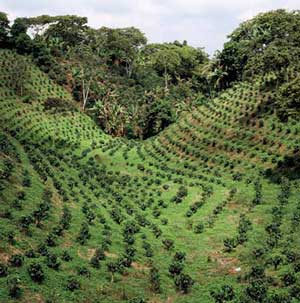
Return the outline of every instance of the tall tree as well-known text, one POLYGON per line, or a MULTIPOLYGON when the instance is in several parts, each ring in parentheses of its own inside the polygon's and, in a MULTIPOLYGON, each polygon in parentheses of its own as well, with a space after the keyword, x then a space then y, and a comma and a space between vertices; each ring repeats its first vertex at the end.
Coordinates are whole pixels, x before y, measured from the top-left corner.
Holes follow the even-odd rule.
POLYGON ((174 74, 176 70, 176 68, 180 65, 181 61, 181 59, 179 55, 174 49, 165 47, 167 48, 164 48, 158 50, 158 51, 152 54, 151 58, 151 62, 158 71, 162 72, 165 80, 165 88, 166 92, 168 90, 169 82, 171 79, 170 74, 174 74))
POLYGON ((9 25, 9 21, 6 13, 0 11, 0 47, 3 48, 7 46, 8 44, 9 37, 8 36, 10 28, 9 25))
POLYGON ((16 49, 18 53, 23 54, 28 54, 31 52, 32 48, 32 41, 30 37, 27 33, 28 27, 28 22, 26 18, 16 18, 12 26, 10 31, 12 42, 16 49))
POLYGON ((229 37, 229 41, 224 44, 223 50, 219 55, 220 64, 219 68, 226 73, 225 87, 229 86, 232 82, 241 80, 246 77, 253 77, 253 75, 261 74, 287 67, 290 63, 298 64, 300 53, 300 48, 299 44, 300 36, 300 16, 299 11, 294 11, 290 12, 282 9, 261 14, 248 21, 241 24, 229 37))
POLYGON ((139 49, 146 44, 147 40, 144 34, 138 29, 133 27, 112 29, 104 27, 99 30, 99 34, 103 36, 105 41, 105 46, 109 53, 110 58, 114 65, 119 65, 124 66, 127 77, 131 77, 133 70, 135 61, 138 56, 139 49))
POLYGON ((98 71, 96 67, 100 64, 99 59, 93 52, 90 47, 83 44, 80 44, 78 47, 74 48, 72 55, 74 59, 74 66, 73 70, 74 78, 80 81, 81 85, 82 105, 82 109, 85 110, 88 101, 90 96, 92 84, 97 81, 98 71))
POLYGON ((73 15, 67 15, 65 16, 58 16, 54 17, 47 30, 45 31, 44 36, 47 41, 51 40, 56 39, 61 42, 61 50, 60 50, 62 54, 66 53, 69 49, 76 46, 80 44, 85 40, 87 27, 87 17, 81 17, 73 15))

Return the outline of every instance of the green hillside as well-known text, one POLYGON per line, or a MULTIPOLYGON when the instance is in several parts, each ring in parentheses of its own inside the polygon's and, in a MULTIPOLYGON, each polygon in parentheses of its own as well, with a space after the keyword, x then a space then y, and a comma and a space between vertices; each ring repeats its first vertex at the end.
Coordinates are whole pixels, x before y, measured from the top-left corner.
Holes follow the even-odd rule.
MULTIPOLYGON (((300 302, 300 203, 299 170, 300 122, 293 118, 283 120, 274 104, 277 99, 278 87, 273 85, 274 73, 269 72, 236 82, 192 110, 183 112, 178 120, 147 140, 134 140, 123 137, 113 137, 102 130, 94 119, 83 111, 66 85, 59 85, 38 67, 29 55, 21 55, 12 50, 0 48, 0 302, 120 302, 141 303, 178 302, 211 303, 236 302, 293 303, 300 302), (22 62, 26 76, 22 83, 17 79, 15 62, 22 62), (17 94, 16 84, 28 94, 17 94)), ((298 67, 289 66, 281 71, 291 83, 299 78, 298 67)))

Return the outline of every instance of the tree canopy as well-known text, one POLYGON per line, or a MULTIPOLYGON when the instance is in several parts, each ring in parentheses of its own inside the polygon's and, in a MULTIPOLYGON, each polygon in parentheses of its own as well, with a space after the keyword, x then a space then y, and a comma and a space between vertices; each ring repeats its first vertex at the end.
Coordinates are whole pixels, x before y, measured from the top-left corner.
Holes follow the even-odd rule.
POLYGON ((233 82, 253 77, 254 75, 263 74, 273 71, 277 71, 292 64, 298 64, 300 56, 300 16, 299 11, 293 11, 291 12, 282 9, 260 14, 252 19, 243 23, 228 36, 229 41, 225 43, 222 51, 218 55, 220 69, 226 72, 226 76, 222 80, 222 87, 227 87, 233 82))

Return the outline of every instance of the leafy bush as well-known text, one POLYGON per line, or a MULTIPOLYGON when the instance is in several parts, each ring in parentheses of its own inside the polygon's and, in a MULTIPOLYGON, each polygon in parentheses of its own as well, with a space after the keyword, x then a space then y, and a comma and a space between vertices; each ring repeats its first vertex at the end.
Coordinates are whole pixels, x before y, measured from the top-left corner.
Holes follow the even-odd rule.
POLYGON ((223 285, 221 288, 215 289, 210 292, 211 295, 216 303, 221 303, 233 300, 235 296, 234 290, 233 290, 232 286, 228 285, 223 285))
POLYGON ((152 291, 156 292, 154 293, 159 293, 161 291, 160 286, 160 281, 159 272, 157 268, 153 267, 151 267, 150 272, 150 283, 152 291))
POLYGON ((45 277, 44 272, 41 265, 38 263, 32 263, 28 268, 28 273, 31 279, 35 282, 41 283, 44 279, 45 277))
POLYGON ((11 266, 17 267, 21 267, 23 265, 24 257, 22 255, 18 254, 14 255, 13 255, 9 258, 9 262, 11 266))
POLYGON ((54 113, 59 113, 67 111, 70 112, 70 111, 74 111, 75 109, 74 105, 69 101, 58 98, 56 98, 50 97, 52 98, 47 98, 44 102, 43 106, 45 111, 50 111, 54 113))
POLYGON ((281 86, 277 97, 276 105, 277 109, 277 113, 281 121, 285 122, 290 118, 294 118, 298 120, 300 119, 300 78, 299 76, 287 83, 281 86))
POLYGON ((73 276, 70 276, 67 281, 66 288, 71 291, 74 292, 72 291, 80 289, 81 285, 81 284, 77 278, 73 276))
POLYGON ((58 258, 55 254, 51 253, 46 256, 46 263, 48 267, 53 269, 58 270, 60 266, 61 263, 60 262, 58 259, 58 258))
POLYGON ((12 277, 7 280, 7 284, 9 295, 10 297, 15 298, 15 299, 20 298, 21 294, 22 294, 22 290, 20 286, 20 279, 16 277, 12 277))
POLYGON ((198 234, 203 232, 204 230, 204 224, 201 222, 197 224, 194 229, 194 232, 198 234))
POLYGON ((179 290, 186 294, 193 285, 195 283, 194 280, 188 275, 182 273, 175 277, 174 282, 177 290, 179 290))
POLYGON ((6 265, 2 263, 0 263, 0 277, 6 277, 8 274, 8 270, 6 265))

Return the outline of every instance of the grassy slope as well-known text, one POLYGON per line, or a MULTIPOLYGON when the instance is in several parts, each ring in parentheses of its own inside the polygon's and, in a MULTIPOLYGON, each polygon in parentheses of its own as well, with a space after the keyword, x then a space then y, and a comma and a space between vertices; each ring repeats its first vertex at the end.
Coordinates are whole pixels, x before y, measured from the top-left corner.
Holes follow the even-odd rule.
MULTIPOLYGON (((58 302, 120 302, 138 296, 149 298, 151 302, 213 302, 208 291, 225 283, 233 284, 239 289, 235 268, 241 267, 243 274, 254 261, 249 255, 253 247, 264 245, 265 237, 264 227, 270 220, 272 207, 277 204, 278 185, 273 185, 258 174, 259 170, 274 166, 283 156, 291 153, 299 141, 299 125, 291 124, 282 125, 271 112, 261 123, 257 114, 260 105, 268 100, 269 94, 262 94, 255 84, 240 84, 209 104, 190 114, 158 136, 143 143, 111 138, 100 131, 92 120, 78 111, 71 113, 55 114, 43 111, 42 101, 49 96, 70 99, 69 93, 54 84, 36 68, 29 63, 31 75, 27 85, 38 95, 30 104, 23 103, 7 86, 7 66, 16 54, 1 50, 0 101, 1 130, 10 146, 0 152, 1 168, 8 157, 13 163, 12 175, 4 183, 5 187, 1 194, 0 212, 11 209, 12 219, 0 218, 1 229, 0 260, 6 264, 10 255, 25 252, 30 248, 36 249, 59 222, 63 206, 67 205, 72 214, 71 226, 57 241, 57 245, 48 250, 62 256, 62 251, 67 250, 74 259, 69 262, 62 261, 60 270, 56 271, 47 267, 43 255, 33 260, 26 258, 22 268, 9 267, 10 276, 20 275, 23 292, 21 302, 42 302, 48 299, 58 302), (122 235, 122 227, 127 220, 131 220, 142 215, 150 221, 135 237, 136 261, 125 275, 116 275, 114 284, 107 270, 106 263, 117 259, 124 251, 125 246, 122 235), (196 282, 188 296, 175 291, 172 278, 168 275, 168 268, 174 254, 178 250, 187 252, 187 259, 184 271, 190 274, 196 282), (49 215, 41 228, 30 224, 31 237, 19 228, 19 219, 36 209, 45 189, 53 191, 52 204, 49 215), (229 254, 224 252, 223 239, 236 235, 240 213, 246 213, 254 227, 248 234, 249 240, 229 254), (157 295, 151 292, 148 281, 150 258, 145 256, 142 244, 145 240, 150 243, 154 252, 153 261, 160 271, 162 293, 157 295), (91 237, 85 245, 80 245, 76 240, 81 224, 86 219, 81 209, 85 203, 97 216, 90 228, 91 237), (82 285, 80 291, 70 292, 65 287, 68 276, 75 273, 80 266, 86 266, 92 272, 89 278, 77 276, 82 285), (110 239, 106 260, 101 262, 101 269, 95 269, 88 264, 95 249, 101 245, 104 239, 110 239), (30 280, 26 268, 34 261, 40 261, 45 271, 46 279, 40 286, 30 280), (250 207, 254 194, 253 180, 259 179, 263 186, 263 204, 254 208, 250 207), (190 217, 184 216, 191 204, 200 200, 207 187, 213 192, 199 210, 190 217), (182 183, 189 191, 182 203, 177 204, 171 201, 182 183), (113 208, 119 209, 125 219, 118 225, 109 214, 113 208), (166 238, 174 239, 175 247, 170 252, 164 249, 161 241, 166 238), (13 206, 19 191, 25 191, 25 197, 20 210, 13 206), (27 187, 22 185, 25 169, 30 173, 31 185, 27 187), (14 230, 16 242, 13 246, 7 242, 7 232, 14 230), (159 226, 163 234, 156 239, 152 231, 151 224, 159 226), (199 235, 194 232, 195 225, 200 222, 205 224, 204 232, 199 235), (229 193, 232 188, 236 188, 237 192, 232 199, 228 200, 229 193), (162 212, 157 219, 153 214, 154 207, 162 212), (162 218, 169 220, 167 226, 161 223, 162 218), (220 213, 215 212, 217 205, 222 205, 220 213), (164 208, 159 203, 160 199, 166 203, 164 208), (127 212, 128 204, 132 209, 132 213, 127 212)), ((289 232, 289 222, 299 194, 294 186, 289 204, 283 213, 286 219, 284 244, 289 232)), ((10 302, 6 286, 6 278, 0 278, 0 302, 10 302)), ((277 280, 281 273, 270 272, 277 280)), ((299 249, 299 239, 291 244, 299 249)), ((288 265, 283 265, 280 271, 284 271, 288 265)))

